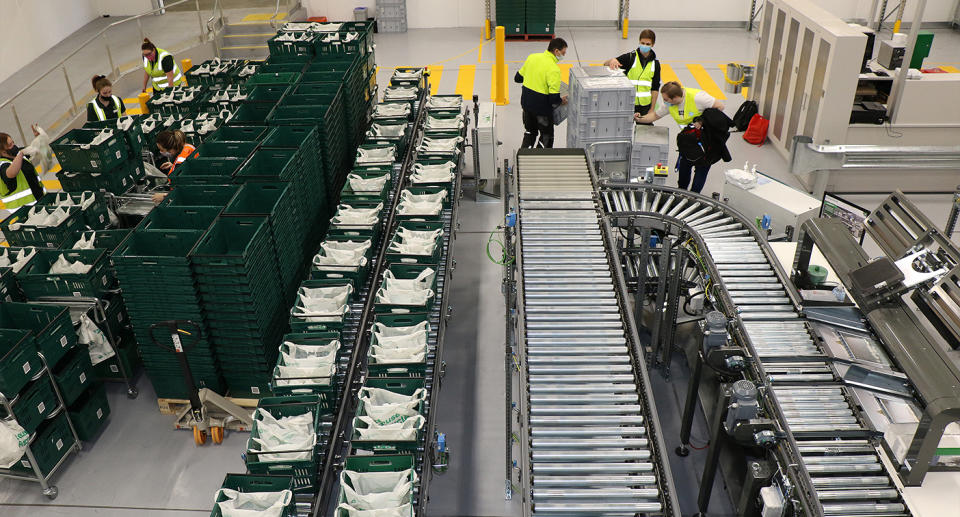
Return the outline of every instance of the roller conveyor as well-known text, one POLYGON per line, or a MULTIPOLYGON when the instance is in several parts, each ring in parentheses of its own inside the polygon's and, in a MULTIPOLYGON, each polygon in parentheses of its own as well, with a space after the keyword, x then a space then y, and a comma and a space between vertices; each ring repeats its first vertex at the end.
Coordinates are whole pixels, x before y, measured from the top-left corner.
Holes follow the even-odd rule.
MULTIPOLYGON (((518 155, 518 194, 520 211, 518 237, 520 249, 518 265, 523 304, 520 316, 524 335, 529 455, 532 513, 539 517, 559 516, 672 515, 658 465, 658 450, 651 441, 648 415, 628 349, 628 339, 593 195, 594 189, 584 155, 518 155)), ((676 205, 671 210, 689 213, 689 207, 676 205)))
MULTIPOLYGON (((701 238, 703 260, 709 260, 719 275, 721 284, 755 355, 761 362, 773 395, 795 440, 823 514, 827 516, 905 516, 910 514, 880 457, 875 445, 865 440, 848 437, 866 431, 828 361, 818 359, 826 356, 811 337, 804 321, 794 308, 780 272, 773 264, 742 218, 713 201, 666 189, 632 187, 622 190, 603 191, 602 198, 607 212, 638 212, 683 224, 701 238), (675 211, 677 203, 690 207, 698 202, 702 209, 675 211)), ((634 262, 634 268, 646 267, 634 262)))

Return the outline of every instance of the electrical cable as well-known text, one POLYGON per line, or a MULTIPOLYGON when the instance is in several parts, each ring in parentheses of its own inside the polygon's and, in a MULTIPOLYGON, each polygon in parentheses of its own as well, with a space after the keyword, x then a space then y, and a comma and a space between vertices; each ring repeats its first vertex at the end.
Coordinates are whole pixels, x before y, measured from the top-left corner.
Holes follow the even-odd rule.
POLYGON ((504 227, 499 226, 492 230, 491 232, 486 245, 486 254, 489 260, 495 264, 503 266, 511 265, 514 261, 515 257, 509 255, 507 247, 502 240, 495 238, 495 233, 504 227), (500 246, 500 259, 494 258, 493 254, 491 251, 491 244, 496 244, 500 246))

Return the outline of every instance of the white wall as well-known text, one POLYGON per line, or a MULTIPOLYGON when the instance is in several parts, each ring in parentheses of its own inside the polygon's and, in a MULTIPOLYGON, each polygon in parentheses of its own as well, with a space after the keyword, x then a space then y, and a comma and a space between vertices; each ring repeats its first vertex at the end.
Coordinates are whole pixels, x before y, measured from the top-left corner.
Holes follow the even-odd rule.
MULTIPOLYGON (((130 16, 140 14, 151 10, 155 8, 151 0, 93 0, 99 15, 122 16, 130 16)), ((176 0, 168 0, 168 4, 176 0)))
MULTIPOLYGON (((749 16, 750 2, 745 0, 632 0, 629 17, 632 23, 641 23, 645 20, 663 22, 677 21, 698 22, 745 22, 749 16)), ((407 0, 408 24, 409 28, 460 27, 473 27, 482 26, 485 17, 484 2, 480 0, 407 0)), ((582 0, 557 0, 557 20, 564 22, 613 22, 618 16, 618 2, 611 0, 586 1, 582 0)), ((351 20, 354 6, 367 6, 371 16, 375 16, 375 0, 302 0, 310 16, 326 16, 330 19, 351 20)), ((810 0, 843 19, 866 19, 870 14, 873 0, 810 0)), ((924 17, 927 22, 951 22, 958 0, 928 0, 924 17)), ((912 20, 912 13, 918 0, 908 0, 904 21, 912 20)), ((495 0, 491 0, 492 8, 495 14, 495 0)), ((896 3, 891 1, 888 10, 896 3)))
POLYGON ((97 13, 92 0, 4 0, 0 3, 3 9, 3 22, 0 28, 0 74, 1 82, 51 48, 69 35, 97 17, 97 13))

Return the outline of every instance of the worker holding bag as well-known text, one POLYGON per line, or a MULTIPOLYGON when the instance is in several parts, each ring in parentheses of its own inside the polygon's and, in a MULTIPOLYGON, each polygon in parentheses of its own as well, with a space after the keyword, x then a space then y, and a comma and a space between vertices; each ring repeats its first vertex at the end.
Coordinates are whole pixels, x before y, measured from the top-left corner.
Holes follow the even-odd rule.
MULTIPOLYGON (((0 133, 0 187, 0 202, 5 209, 12 210, 25 205, 32 205, 44 195, 45 191, 38 174, 37 170, 25 154, 25 149, 16 146, 12 137, 5 133, 0 133)), ((42 132, 35 126, 31 126, 35 136, 40 136, 42 132)))

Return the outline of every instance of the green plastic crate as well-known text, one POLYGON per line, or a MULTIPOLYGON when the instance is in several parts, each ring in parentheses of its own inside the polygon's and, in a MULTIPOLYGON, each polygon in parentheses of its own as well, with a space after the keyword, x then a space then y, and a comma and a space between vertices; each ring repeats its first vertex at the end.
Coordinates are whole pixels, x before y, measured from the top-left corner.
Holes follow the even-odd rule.
POLYGON ((190 255, 195 264, 230 266, 244 264, 260 251, 265 236, 269 228, 265 217, 232 217, 230 218, 219 218, 199 242, 190 255))
POLYGON ((204 233, 203 231, 189 230, 187 231, 150 232, 132 232, 113 253, 112 260, 115 266, 119 269, 125 267, 139 268, 143 267, 156 266, 165 270, 170 266, 186 266, 188 256, 204 233))
POLYGON ((122 194, 132 189, 135 185, 144 175, 143 161, 132 159, 122 163, 113 170, 108 172, 92 174, 83 172, 76 172, 60 171, 55 174, 65 192, 74 192, 104 190, 116 194, 122 194))
MULTIPOLYGON (((236 193, 238 187, 234 185, 185 185, 183 186, 175 186, 171 192, 164 199, 160 206, 208 206, 221 207, 226 206, 236 193)), ((233 127, 226 127, 220 129, 238 129, 233 127)))
POLYGON ((89 145, 100 132, 100 130, 88 129, 73 129, 51 143, 51 148, 54 152, 63 170, 91 172, 106 172, 112 170, 128 158, 129 153, 125 138, 121 132, 115 131, 113 135, 96 145, 87 148, 81 147, 89 145))
POLYGON ((121 124, 125 124, 129 118, 133 121, 129 129, 123 130, 121 132, 127 145, 130 156, 133 157, 140 156, 146 144, 140 123, 140 116, 123 115, 118 119, 103 121, 89 121, 85 123, 83 127, 89 129, 116 128, 121 124))
MULTIPOLYGON (((263 419, 255 418, 244 457, 247 469, 251 474, 265 474, 289 476, 293 478, 295 492, 312 492, 317 480, 322 441, 319 435, 314 446, 308 450, 312 454, 310 459, 277 461, 260 461, 261 454, 275 452, 263 449, 254 439, 259 437, 258 423, 263 419)), ((258 409, 269 413, 277 419, 313 413, 315 434, 320 434, 320 406, 319 397, 315 395, 302 395, 283 397, 264 397, 259 400, 258 409)))
POLYGON ((94 238, 94 248, 106 249, 111 254, 128 235, 133 229, 112 229, 110 230, 92 230, 83 232, 81 237, 85 239, 94 238))
POLYGON ((246 126, 253 125, 262 126, 276 105, 272 103, 244 103, 239 106, 234 113, 234 116, 227 123, 228 126, 246 126))
POLYGON ((69 409, 69 414, 79 438, 83 441, 92 441, 106 422, 110 414, 110 409, 104 385, 100 382, 86 391, 69 409))
POLYGON ((74 403, 80 396, 94 381, 93 367, 88 351, 81 347, 77 347, 64 358, 62 363, 54 371, 54 376, 64 401, 68 406, 74 403))
POLYGON ((45 195, 37 202, 38 205, 47 206, 59 206, 67 201, 68 198, 73 202, 74 206, 79 206, 81 199, 86 196, 94 195, 94 200, 86 209, 82 209, 82 214, 84 225, 91 229, 103 229, 110 225, 107 202, 103 195, 99 192, 88 191, 80 193, 56 192, 52 192, 45 195))
MULTIPOLYGON (((68 213, 68 217, 56 227, 29 226, 23 223, 28 219, 28 214, 34 207, 25 205, 17 209, 0 223, 0 230, 10 245, 20 247, 33 246, 43 248, 57 248, 63 245, 68 240, 75 240, 83 230, 83 213, 79 207, 63 207, 68 213), (16 229, 12 228, 13 224, 20 224, 16 229)), ((44 210, 49 213, 60 208, 45 206, 44 210)))
POLYGON ((116 355, 93 366, 94 375, 99 380, 115 380, 123 378, 123 372, 126 371, 128 376, 135 376, 140 363, 135 335, 132 330, 127 329, 113 336, 116 341, 116 355))
MULTIPOLYGON (((38 430, 36 437, 30 446, 40 471, 44 476, 49 475, 52 470, 71 449, 76 446, 76 441, 70 427, 66 414, 64 413, 46 422, 38 430)), ((35 475, 32 467, 25 454, 19 462, 13 465, 10 470, 31 475, 35 475)))
POLYGON ((207 142, 260 142, 263 138, 267 136, 269 129, 267 126, 223 126, 208 137, 207 142))
POLYGON ((2 303, 0 307, 0 328, 30 331, 35 340, 36 350, 43 354, 45 359, 50 366, 56 365, 65 354, 77 345, 77 337, 68 308, 59 306, 22 303, 2 303))
MULTIPOLYGON (((280 492, 286 490, 293 491, 295 487, 294 479, 290 476, 286 476, 258 474, 227 474, 220 488, 235 490, 239 492, 280 492)), ((295 498, 291 497, 289 505, 285 507, 278 517, 296 517, 297 513, 295 498)), ((219 507, 215 504, 210 517, 223 517, 219 507)), ((218 492, 215 503, 226 500, 225 496, 218 492)))
POLYGON ((27 383, 41 371, 43 364, 38 355, 38 351, 35 340, 30 331, 17 329, 0 329, 0 391, 9 399, 14 399, 27 383))
POLYGON ((298 73, 302 72, 307 62, 277 62, 263 65, 258 68, 257 72, 260 73, 272 74, 279 73, 298 73))
POLYGON ((137 227, 138 231, 196 230, 207 230, 222 210, 217 207, 201 207, 197 206, 189 207, 165 206, 157 206, 147 215, 137 227))
MULTIPOLYGON (((58 409, 59 403, 51 380, 45 374, 41 377, 27 385, 12 404, 13 413, 17 421, 27 433, 32 433, 37 430, 41 423, 58 409)), ((0 408, 0 418, 7 418, 4 408, 0 408)))
POLYGON ((221 157, 209 157, 201 156, 189 159, 178 165, 170 175, 171 181, 175 186, 197 186, 226 185, 231 183, 233 175, 245 162, 245 158, 221 157))
POLYGON ((291 41, 277 40, 282 37, 280 33, 272 37, 267 41, 269 52, 271 56, 283 57, 290 54, 297 55, 304 55, 313 56, 316 52, 316 44, 317 36, 313 33, 302 31, 290 31, 284 34, 295 35, 299 37, 305 37, 305 39, 298 41, 291 41))
POLYGON ((29 300, 44 297, 100 297, 113 286, 114 274, 110 268, 106 250, 101 249, 83 250, 56 250, 38 249, 37 253, 17 275, 25 297, 29 300), (91 267, 86 273, 78 274, 71 273, 57 274, 49 274, 49 269, 61 254, 72 263, 78 261, 91 267))
POLYGON ((252 77, 244 84, 249 87, 260 85, 290 85, 299 82, 301 74, 294 72, 272 73, 259 73, 259 72, 252 77))

